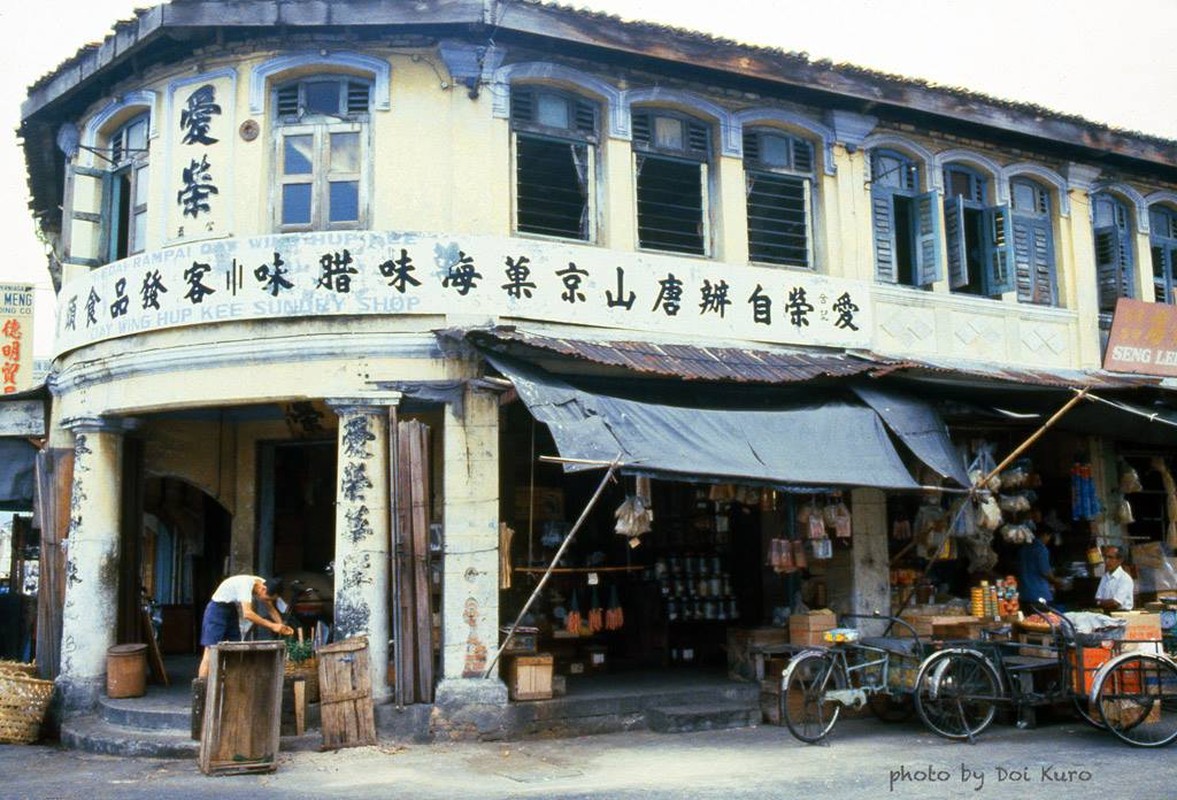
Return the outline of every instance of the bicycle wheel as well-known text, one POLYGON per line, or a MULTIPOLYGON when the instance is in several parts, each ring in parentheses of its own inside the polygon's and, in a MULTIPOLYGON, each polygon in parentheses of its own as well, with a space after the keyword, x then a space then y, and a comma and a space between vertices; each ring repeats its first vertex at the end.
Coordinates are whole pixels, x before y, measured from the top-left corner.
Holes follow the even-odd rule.
POLYGON ((803 742, 815 743, 824 738, 835 725, 842 706, 836 701, 826 699, 825 695, 828 690, 845 689, 847 678, 833 657, 818 653, 806 653, 794 658, 786 669, 782 678, 781 715, 792 734, 803 742))
POLYGON ((923 663, 917 676, 914 696, 917 713, 926 726, 940 736, 955 740, 971 738, 986 729, 994 719, 998 702, 1004 699, 998 674, 991 662, 980 653, 962 650, 946 650, 932 655, 923 663))
POLYGON ((1113 662, 1101 679, 1096 691, 1096 705, 1106 726, 1119 738, 1132 745, 1144 747, 1156 747, 1170 744, 1177 736, 1177 666, 1171 661, 1156 654, 1125 654, 1113 662))
POLYGON ((876 692, 869 695, 867 703, 868 707, 875 717, 884 722, 901 722, 906 721, 914 715, 915 710, 911 694, 885 694, 881 692, 876 692))
POLYGON ((1098 708, 1094 706, 1092 706, 1087 696, 1075 695, 1072 697, 1075 712, 1082 720, 1096 729, 1105 729, 1106 725, 1102 721, 1102 717, 1098 708))

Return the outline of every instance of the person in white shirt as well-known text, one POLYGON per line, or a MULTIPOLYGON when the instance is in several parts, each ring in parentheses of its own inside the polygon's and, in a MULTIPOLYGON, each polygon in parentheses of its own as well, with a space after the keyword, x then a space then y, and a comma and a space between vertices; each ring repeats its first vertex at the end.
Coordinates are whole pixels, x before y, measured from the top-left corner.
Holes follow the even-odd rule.
POLYGON ((209 648, 223 641, 240 641, 242 620, 264 627, 282 637, 293 634, 292 628, 284 624, 275 604, 283 588, 283 581, 277 577, 268 580, 252 575, 237 575, 226 579, 217 587, 205 609, 202 621, 201 644, 204 649, 198 672, 198 678, 206 678, 209 670, 210 652, 209 648), (270 619, 261 616, 253 608, 256 599, 265 610, 270 619))
POLYGON ((1132 578, 1123 567, 1123 553, 1120 547, 1108 546, 1103 549, 1103 556, 1105 564, 1105 573, 1101 579, 1095 594, 1096 603, 1104 612, 1133 610, 1134 605, 1134 583, 1132 578))

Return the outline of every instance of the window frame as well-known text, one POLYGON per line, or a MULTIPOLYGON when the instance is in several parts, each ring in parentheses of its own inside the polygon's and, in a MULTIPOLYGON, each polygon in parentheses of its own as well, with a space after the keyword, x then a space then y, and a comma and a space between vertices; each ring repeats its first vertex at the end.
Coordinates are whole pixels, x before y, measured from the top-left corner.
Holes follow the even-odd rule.
POLYGON ((274 122, 272 200, 274 230, 280 233, 362 229, 368 226, 371 201, 371 119, 374 81, 370 78, 346 73, 316 73, 282 81, 275 80, 271 88, 271 118, 274 122), (338 114, 307 112, 304 102, 308 85, 334 82, 338 88, 338 114), (287 139, 295 136, 311 136, 310 173, 287 173, 285 161, 287 139), (332 221, 332 184, 356 183, 356 219, 332 221), (286 186, 310 184, 309 221, 286 222, 285 211, 286 186), (331 152, 333 135, 357 135, 356 170, 333 170, 331 152), (356 87, 366 88, 367 98, 363 111, 352 108, 352 93, 356 87), (293 86, 296 90, 296 112, 283 112, 290 107, 289 92, 293 86))
POLYGON ((816 148, 811 140, 781 129, 767 126, 749 126, 743 130, 745 187, 749 263, 791 267, 815 270, 814 253, 814 198, 816 170, 816 148), (800 203, 791 220, 783 217, 790 212, 778 206, 767 210, 782 213, 782 217, 775 218, 754 214, 753 199, 758 180, 799 189, 800 203), (797 236, 796 232, 785 232, 780 228, 799 229, 803 242, 800 248, 775 245, 777 249, 792 250, 792 256, 768 257, 756 257, 775 246, 760 240, 762 236, 797 236), (784 142, 787 158, 784 163, 775 164, 762 157, 765 139, 779 139, 784 142), (762 222, 764 230, 754 229, 762 222), (799 163, 802 152, 806 163, 799 163), (804 251, 798 259, 797 251, 804 251), (777 230, 768 230, 771 225, 777 230))
POLYGON ((1055 205, 1049 189, 1032 179, 1019 176, 1010 178, 1009 186, 1011 226, 1013 240, 1015 289, 1019 303, 1058 307, 1059 295, 1057 255, 1055 250, 1054 209, 1055 205), (1019 203, 1019 188, 1029 188, 1033 191, 1032 208, 1026 208, 1019 203), (1044 278, 1047 285, 1043 287, 1044 278))
POLYGON ((658 106, 647 106, 631 110, 632 148, 637 249, 643 251, 710 257, 713 252, 711 214, 711 179, 714 139, 711 123, 692 115, 658 106), (685 178, 687 167, 694 167, 697 171, 693 179, 683 183, 698 185, 697 220, 687 219, 685 214, 677 214, 674 204, 651 197, 659 188, 642 181, 643 172, 650 179, 646 166, 651 163, 666 173, 677 171, 685 178), (682 146, 676 148, 657 144, 657 120, 677 120, 681 125, 682 146), (661 218, 669 218, 671 222, 686 223, 695 222, 696 234, 668 230, 658 231, 651 223, 659 220, 658 210, 665 211, 661 218), (698 247, 674 247, 669 239, 674 236, 697 241, 698 247), (666 239, 643 238, 643 230, 652 233, 666 233, 666 239), (705 140, 703 149, 691 145, 701 134, 705 140))
POLYGON ((870 152, 870 194, 873 249, 875 254, 875 281, 926 289, 941 278, 941 217, 938 191, 921 192, 924 166, 904 152, 888 148, 878 148, 870 152), (884 159, 896 162, 897 180, 882 181, 881 164, 884 159), (900 265, 899 258, 905 252, 910 263, 900 265))
POLYGON ((1013 288, 1010 266, 1013 262, 1010 215, 1007 207, 989 204, 990 178, 979 170, 963 163, 949 163, 943 167, 944 203, 945 256, 949 287, 954 292, 995 299, 1013 288), (963 178, 966 184, 964 195, 956 191, 954 178, 963 178))
POLYGON ((1173 305, 1177 304, 1177 210, 1167 205, 1155 205, 1149 208, 1150 236, 1150 250, 1153 275, 1154 296, 1155 302, 1173 305), (1159 232, 1164 228, 1164 233, 1159 232))
MULTIPOLYGON (((516 234, 565 241, 596 243, 599 236, 598 203, 597 193, 601 184, 598 173, 601 114, 600 102, 580 94, 541 84, 521 84, 512 86, 509 119, 511 128, 512 228, 516 234), (542 188, 541 180, 521 182, 524 171, 530 171, 531 158, 524 159, 523 149, 528 145, 554 152, 561 145, 567 145, 572 181, 551 188, 557 192, 563 191, 567 197, 573 189, 580 195, 581 211, 575 236, 569 224, 560 229, 558 217, 545 231, 542 224, 526 220, 543 216, 540 209, 522 208, 530 193, 523 186, 542 188), (568 125, 564 126, 551 126, 539 120, 542 98, 554 98, 567 104, 568 125), (530 98, 531 117, 524 120, 521 101, 525 97, 530 98), (584 124, 583 114, 591 114, 591 122, 584 124), (577 151, 582 154, 583 162, 578 164, 577 151)), ((535 204, 542 206, 544 200, 537 198, 535 204)))
POLYGON ((1133 298, 1137 295, 1133 243, 1134 237, 1131 211, 1127 203, 1109 192, 1100 192, 1093 195, 1091 204, 1093 241, 1097 287, 1097 300, 1102 326, 1110 327, 1112 313, 1119 298, 1133 298), (1101 207, 1107 207, 1111 220, 1101 220, 1101 207))
POLYGON ((146 249, 150 180, 150 158, 151 114, 146 110, 135 113, 113 128, 105 138, 103 156, 109 164, 102 177, 102 224, 100 229, 99 250, 105 263, 110 263, 141 253, 146 249), (142 130, 142 147, 133 147, 130 140, 136 127, 142 130))

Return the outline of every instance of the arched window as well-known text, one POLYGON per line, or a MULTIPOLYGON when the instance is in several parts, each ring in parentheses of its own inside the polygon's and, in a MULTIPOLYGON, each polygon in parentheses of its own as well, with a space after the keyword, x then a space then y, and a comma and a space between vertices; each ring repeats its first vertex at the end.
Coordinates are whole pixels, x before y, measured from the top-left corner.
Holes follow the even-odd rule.
POLYGON ((1051 196, 1045 187, 1027 178, 1011 178, 1010 186, 1013 244, 1017 298, 1019 302, 1052 306, 1057 304, 1057 292, 1053 235, 1053 220, 1051 196))
POLYGON ((696 118, 663 108, 640 108, 632 111, 632 145, 635 153, 638 237, 639 246, 648 249, 704 255, 708 252, 710 233, 708 225, 708 171, 712 150, 710 125, 696 118))
POLYGON ((515 168, 515 225, 518 232, 586 241, 595 240, 595 212, 594 203, 600 106, 587 98, 543 86, 516 85, 511 88, 510 116, 514 142, 515 168))
POLYGON ((103 221, 100 249, 105 261, 112 262, 143 251, 146 243, 149 164, 149 141, 150 113, 140 113, 124 122, 105 136, 104 155, 110 167, 103 179, 103 221))
POLYGON ((372 81, 355 76, 327 74, 300 78, 274 86, 272 97, 272 110, 277 138, 278 201, 275 205, 278 230, 299 231, 360 228, 366 224, 368 205, 368 124, 372 95, 372 81))
POLYGON ((969 166, 954 163, 944 166, 943 173, 945 194, 944 211, 947 274, 952 291, 988 297, 995 297, 1013 288, 1010 218, 1009 209, 991 204, 989 182, 983 174, 969 166))
POLYGON ((749 258, 753 262, 813 268, 812 222, 812 196, 815 164, 814 149, 809 141, 776 129, 766 128, 752 128, 744 131, 743 140, 747 206, 749 258))
POLYGON ((922 177, 920 165, 907 155, 894 150, 880 149, 871 152, 871 204, 877 279, 881 282, 921 287, 927 287, 940 277, 939 261, 940 219, 935 192, 920 192, 922 177))
POLYGON ((1111 315, 1119 298, 1134 298, 1134 264, 1132 244, 1133 230, 1131 212, 1122 201, 1107 192, 1094 195, 1092 203, 1093 231, 1101 327, 1110 327, 1111 315))
POLYGON ((1177 211, 1170 207, 1161 205, 1154 205, 1149 212, 1151 232, 1150 237, 1155 298, 1158 303, 1177 304, 1177 211))

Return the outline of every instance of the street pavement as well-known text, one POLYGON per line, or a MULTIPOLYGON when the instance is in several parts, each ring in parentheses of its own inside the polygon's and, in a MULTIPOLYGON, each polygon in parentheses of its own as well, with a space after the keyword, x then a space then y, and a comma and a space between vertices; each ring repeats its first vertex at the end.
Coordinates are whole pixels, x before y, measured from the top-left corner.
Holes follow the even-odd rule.
POLYGON ((679 734, 642 731, 564 739, 537 739, 515 742, 440 742, 410 745, 385 740, 375 746, 320 752, 314 735, 284 742, 273 774, 204 777, 194 761, 111 757, 64 750, 52 745, 0 746, 0 798, 72 799, 247 798, 411 798, 415 800, 460 800, 464 798, 758 798, 998 798, 1005 800, 1177 798, 1177 752, 1172 748, 1138 749, 1075 721, 1053 721, 1031 730, 996 724, 974 744, 949 742, 926 732, 918 722, 884 723, 868 719, 841 720, 827 745, 805 745, 793 739, 787 729, 773 726, 679 734))

